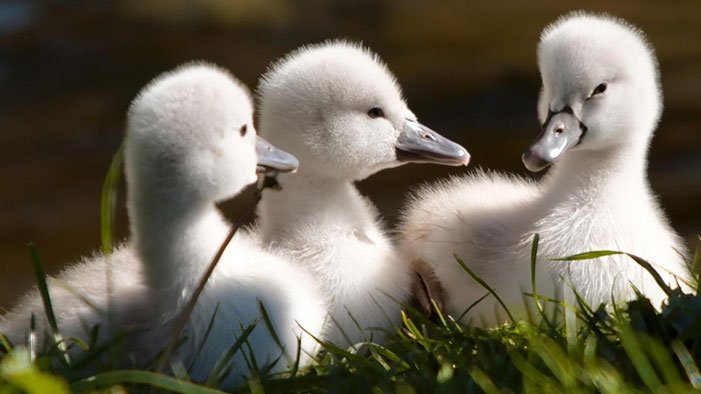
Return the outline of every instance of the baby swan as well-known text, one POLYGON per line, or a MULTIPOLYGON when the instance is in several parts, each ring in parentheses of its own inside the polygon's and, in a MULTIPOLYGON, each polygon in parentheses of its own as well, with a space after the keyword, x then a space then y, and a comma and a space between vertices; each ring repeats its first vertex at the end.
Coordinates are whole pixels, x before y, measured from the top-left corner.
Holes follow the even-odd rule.
MULTIPOLYGON (((228 73, 210 66, 190 66, 156 79, 135 100, 129 112, 125 164, 131 195, 128 204, 136 247, 143 263, 148 284, 150 307, 161 314, 155 321, 172 322, 190 296, 204 271, 231 228, 215 207, 215 202, 228 199, 256 180, 256 163, 284 171, 296 170, 297 160, 267 144, 266 149, 259 149, 256 161, 256 133, 252 122, 253 105, 248 90, 228 73)), ((203 291, 183 333, 189 340, 179 350, 179 356, 188 363, 192 361, 217 305, 220 309, 192 372, 193 379, 203 380, 222 354, 226 352, 240 334, 240 324, 245 326, 260 317, 259 301, 263 303, 284 348, 282 352, 262 323, 247 338, 261 366, 283 355, 273 370, 277 372, 296 359, 297 338, 302 336, 302 363, 315 351, 316 341, 302 333, 300 326, 318 336, 325 316, 322 299, 306 271, 282 259, 258 249, 250 236, 241 233, 231 241, 203 291)), ((235 357, 231 377, 237 378, 248 369, 240 351, 235 357)))
MULTIPOLYGON (((120 326, 135 328, 123 345, 141 362, 163 350, 172 330, 172 325, 231 228, 215 207, 215 202, 230 198, 257 179, 256 172, 266 167, 281 171, 291 171, 297 167, 296 158, 274 148, 256 135, 252 120, 253 104, 247 89, 226 71, 207 64, 190 64, 159 76, 144 88, 133 102, 128 112, 125 163, 128 190, 127 203, 133 239, 114 255, 115 301, 120 326), (138 283, 138 289, 125 288, 124 283, 138 283), (122 296, 128 297, 128 304, 122 302, 122 296)), ((274 341, 263 323, 258 325, 247 339, 261 366, 283 355, 272 371, 279 371, 295 359, 302 327, 319 336, 325 315, 322 300, 307 272, 282 259, 258 249, 248 234, 237 234, 228 246, 198 300, 183 333, 187 340, 176 351, 185 366, 194 365, 190 373, 197 382, 205 379, 217 361, 235 341, 242 328, 260 317, 259 301, 264 305, 283 348, 274 341), (218 307, 209 336, 205 338, 208 325, 218 307), (198 349, 204 340, 204 344, 195 361, 198 349)), ((103 258, 99 257, 80 264, 61 276, 69 285, 81 290, 101 308, 106 308, 107 300, 101 291, 104 283, 103 258)), ((86 338, 86 333, 77 330, 80 313, 87 309, 76 297, 53 304, 60 309, 59 325, 65 334, 86 338)), ((232 360, 232 370, 224 384, 229 387, 249 371, 240 351, 232 360)), ((5 320, 20 320, 25 326, 30 312, 43 316, 41 309, 21 306, 5 320)), ((316 343, 306 335, 302 339, 302 362, 316 349, 316 343)))
POLYGON ((420 124, 405 103, 394 77, 376 55, 358 45, 344 42, 329 42, 297 49, 276 63, 259 83, 259 131, 273 143, 284 146, 300 160, 300 170, 294 176, 281 178, 282 191, 265 196, 259 206, 259 235, 263 243, 270 245, 310 270, 320 284, 330 306, 330 315, 324 338, 344 347, 369 339, 379 340, 383 337, 376 329, 390 329, 399 322, 400 302, 406 302, 409 296, 411 275, 408 264, 400 259, 378 220, 378 215, 372 203, 359 194, 353 183, 383 169, 397 166, 407 162, 429 162, 451 165, 466 165, 469 159, 468 153, 461 147, 420 124))
MULTIPOLYGON (((668 284, 676 288, 677 278, 686 279, 687 271, 683 257, 684 248, 680 239, 671 228, 649 187, 646 175, 647 150, 661 111, 661 90, 655 56, 640 31, 621 20, 611 17, 573 12, 544 29, 538 48, 538 59, 543 85, 537 110, 544 130, 523 156, 524 163, 530 171, 539 171, 552 163, 550 173, 539 183, 488 173, 478 173, 424 188, 409 203, 403 218, 401 250, 408 259, 424 262, 432 269, 442 288, 447 312, 458 317, 487 291, 466 274, 454 257, 455 253, 480 277, 493 287, 514 314, 524 318, 528 309, 535 311, 522 293, 531 292, 530 251, 534 233, 540 235, 537 263, 537 290, 539 294, 560 298, 564 283, 569 283, 593 306, 610 302, 612 294, 617 301, 635 298, 634 286, 660 307, 666 295, 648 273, 626 256, 618 255, 583 261, 561 262, 548 259, 597 250, 618 250, 635 254, 653 263, 668 284)), ((476 305, 462 320, 490 326, 503 322, 505 315, 491 295, 476 305)))

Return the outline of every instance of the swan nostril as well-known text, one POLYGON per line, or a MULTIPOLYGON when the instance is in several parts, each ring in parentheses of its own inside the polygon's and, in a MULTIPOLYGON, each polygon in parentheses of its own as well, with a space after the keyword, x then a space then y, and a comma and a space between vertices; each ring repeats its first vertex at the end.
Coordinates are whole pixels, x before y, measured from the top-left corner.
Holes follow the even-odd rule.
POLYGON ((557 127, 554 131, 554 133, 560 135, 558 134, 562 134, 564 131, 564 127, 561 126, 557 127))
POLYGON ((426 133, 421 136, 425 139, 427 139, 432 141, 436 141, 436 139, 433 135, 426 133))

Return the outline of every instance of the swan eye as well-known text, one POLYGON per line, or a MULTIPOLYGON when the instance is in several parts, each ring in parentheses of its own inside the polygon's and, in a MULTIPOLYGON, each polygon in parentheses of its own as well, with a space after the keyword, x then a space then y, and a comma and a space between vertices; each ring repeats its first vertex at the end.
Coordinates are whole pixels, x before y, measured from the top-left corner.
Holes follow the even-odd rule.
POLYGON ((373 119, 377 118, 384 117, 384 113, 382 109, 379 107, 373 107, 367 112, 369 117, 373 119))
POLYGON ((607 84, 605 83, 601 83, 594 89, 590 96, 591 97, 605 92, 607 88, 607 84))
POLYGON ((240 133, 240 134, 242 137, 246 135, 247 131, 247 125, 243 124, 245 125, 241 126, 240 131, 239 129, 240 133))

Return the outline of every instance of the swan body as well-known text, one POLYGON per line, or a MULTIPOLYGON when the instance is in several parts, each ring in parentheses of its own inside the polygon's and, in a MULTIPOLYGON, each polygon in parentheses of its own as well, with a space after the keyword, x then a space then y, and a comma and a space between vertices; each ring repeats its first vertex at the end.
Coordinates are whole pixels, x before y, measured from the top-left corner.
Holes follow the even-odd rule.
MULTIPOLYGON (((257 138, 252 119, 253 105, 248 90, 227 72, 214 66, 199 63, 184 66, 158 77, 144 88, 133 102, 128 112, 125 154, 125 169, 128 189, 127 202, 132 239, 113 254, 116 315, 119 329, 131 329, 122 346, 141 364, 164 349, 176 318, 191 295, 205 270, 230 231, 230 226, 215 207, 215 202, 230 198, 257 179, 257 165, 274 165, 279 171, 296 168, 296 159, 268 145, 256 155, 257 138)), ((187 366, 193 365, 190 374, 195 381, 204 381, 219 359, 234 343, 244 328, 255 321, 259 323, 248 338, 259 365, 263 366, 281 356, 271 372, 280 371, 295 361, 299 336, 301 340, 301 363, 306 362, 316 349, 316 342, 301 331, 300 326, 319 336, 326 315, 323 300, 308 272, 286 260, 260 249, 251 235, 240 232, 230 242, 198 300, 182 335, 187 339, 177 350, 177 357, 187 366), (262 321, 259 303, 263 304, 283 348, 275 342, 262 321), (209 336, 205 335, 216 308, 217 312, 209 336)), ((107 309, 103 256, 98 256, 68 269, 60 276, 61 280, 80 290, 103 310, 107 309)), ((58 311, 59 326, 64 336, 88 337, 79 322, 88 309, 80 299, 67 297, 52 286, 52 293, 60 297, 53 302, 58 311)), ((0 331, 14 339, 21 338, 18 322, 26 327, 29 313, 44 316, 37 295, 31 295, 4 319, 0 331)), ((232 370, 222 385, 231 386, 249 372, 240 350, 231 361, 232 370)), ((104 315, 88 313, 87 323, 106 323, 104 315)))
MULTIPOLYGON (((98 252, 83 258, 67 267, 56 277, 47 277, 48 288, 59 331, 64 338, 73 337, 88 341, 92 327, 99 326, 97 342, 108 341, 115 332, 110 333, 107 312, 109 295, 120 298, 114 304, 115 328, 132 330, 140 326, 150 318, 143 306, 146 290, 142 267, 134 248, 127 244, 122 244, 115 248, 110 259, 114 269, 111 289, 109 292, 106 278, 107 268, 104 256, 98 252)), ((21 296, 10 310, 0 317, 0 331, 14 346, 26 344, 30 329, 32 315, 34 316, 38 349, 44 351, 54 346, 41 297, 36 287, 21 296)), ((77 353, 80 348, 68 340, 70 354, 77 353)))
MULTIPOLYGON (((538 106, 543 132, 522 157, 529 170, 538 171, 552 163, 551 171, 539 182, 482 171, 420 189, 408 204, 400 227, 402 252, 408 259, 430 267, 443 293, 446 310, 457 318, 487 291, 470 277, 456 261, 454 254, 496 291, 515 315, 522 319, 535 310, 523 292, 531 293, 530 253, 534 235, 540 235, 536 268, 538 294, 562 299, 567 282, 592 306, 635 298, 634 286, 659 308, 666 295, 648 273, 626 255, 614 255, 591 260, 564 262, 549 259, 598 250, 616 250, 635 254, 651 262, 670 286, 675 287, 687 277, 683 243, 671 228, 648 184, 646 176, 647 150, 661 111, 661 91, 655 56, 639 30, 618 19, 583 13, 575 13, 564 17, 545 29, 538 47, 538 60, 543 83, 538 106)), ((490 295, 464 315, 463 321, 481 325, 492 325, 504 322, 507 316, 490 295)))
POLYGON ((385 330, 392 330, 400 321, 400 303, 407 302, 412 276, 408 264, 398 257, 372 203, 361 195, 352 183, 383 169, 397 166, 409 161, 456 165, 467 164, 469 157, 465 150, 417 122, 415 116, 406 105, 394 77, 376 55, 358 45, 342 42, 329 42, 297 49, 279 61, 262 77, 259 87, 259 131, 273 143, 283 146, 300 160, 300 170, 292 177, 281 177, 282 191, 265 196, 259 206, 259 222, 256 231, 262 243, 309 269, 320 285, 330 306, 324 338, 341 346, 350 346, 365 340, 381 341, 385 330))

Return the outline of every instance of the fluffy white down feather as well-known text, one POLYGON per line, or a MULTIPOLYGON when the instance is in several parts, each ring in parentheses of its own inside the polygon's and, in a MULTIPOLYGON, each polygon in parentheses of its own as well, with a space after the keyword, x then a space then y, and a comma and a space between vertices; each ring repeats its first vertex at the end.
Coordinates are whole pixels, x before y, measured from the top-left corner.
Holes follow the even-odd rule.
MULTIPOLYGON (((171 334, 172 325, 230 228, 213 203, 233 196, 256 179, 255 131, 252 121, 252 101, 246 88, 226 71, 205 63, 193 63, 161 75, 144 88, 132 104, 128 116, 125 162, 128 189, 127 202, 130 219, 132 239, 117 249, 112 257, 116 329, 128 331, 123 343, 125 364, 131 355, 141 365, 162 350, 171 334)), ((242 231, 230 243, 198 301, 183 334, 187 339, 176 353, 186 366, 194 365, 190 375, 196 381, 205 380, 216 362, 235 341, 243 328, 258 318, 259 323, 248 339, 261 366, 283 355, 271 372, 283 370, 294 361, 298 345, 297 337, 302 337, 301 363, 305 363, 317 348, 316 342, 301 331, 300 325, 319 337, 326 313, 323 299, 308 272, 284 259, 262 250, 250 236, 242 231), (277 345, 260 319, 259 302, 263 303, 284 349, 277 345), (195 358, 217 304, 219 309, 211 331, 199 355, 195 358)), ((88 340, 88 327, 101 324, 100 342, 110 337, 106 316, 51 281, 50 290, 61 334, 88 340)), ((100 310, 107 311, 105 257, 99 254, 67 268, 58 279, 90 300, 100 310)), ((0 331, 16 344, 23 343, 32 313, 36 316, 40 335, 48 330, 38 292, 34 290, 27 294, 0 322, 0 331)), ((230 388, 249 372, 240 351, 232 360, 232 371, 222 385, 230 388)))
POLYGON ((371 202, 359 194, 353 183, 383 169, 400 165, 395 150, 395 145, 405 120, 416 119, 407 106, 393 76, 376 55, 358 45, 341 42, 329 42, 296 50, 275 64, 261 80, 259 88, 259 128, 262 135, 273 143, 284 147, 300 160, 299 173, 279 178, 283 191, 265 196, 259 207, 259 225, 257 231, 263 243, 307 267, 319 283, 330 305, 330 317, 324 338, 345 347, 369 339, 382 342, 385 330, 391 330, 400 323, 400 303, 408 301, 410 274, 408 263, 400 258, 378 218, 377 211, 371 202), (375 118, 368 116, 368 110, 374 107, 382 108, 384 116, 375 118))
MULTIPOLYGON (((634 298, 633 285, 660 307, 666 296, 649 274, 627 256, 618 255, 584 261, 560 262, 548 259, 597 250, 619 250, 637 255, 652 262, 667 283, 675 287, 678 278, 687 279, 688 272, 684 261, 685 247, 670 226, 648 185, 646 174, 647 149, 661 111, 661 92, 654 54, 640 32, 623 21, 610 17, 574 12, 546 28, 537 49, 543 84, 538 108, 541 122, 546 123, 550 111, 557 112, 567 105, 588 129, 577 145, 564 152, 540 183, 487 172, 479 172, 425 187, 417 192, 407 205, 400 228, 402 253, 409 261, 423 261, 431 267, 443 287, 447 312, 457 317, 487 292, 457 264, 454 253, 492 287, 520 319, 534 311, 531 299, 522 294, 531 292, 530 251, 534 233, 540 235, 536 274, 538 293, 550 297, 563 298, 563 283, 570 283, 592 306, 634 298), (605 92, 592 93, 602 83, 606 83, 605 92)), ((504 322, 507 316, 490 295, 463 317, 463 321, 487 327, 504 322)))

